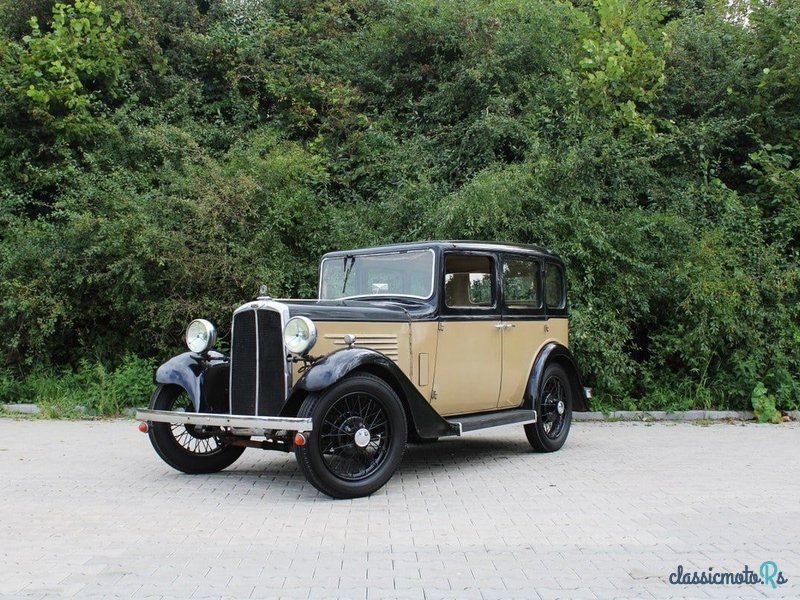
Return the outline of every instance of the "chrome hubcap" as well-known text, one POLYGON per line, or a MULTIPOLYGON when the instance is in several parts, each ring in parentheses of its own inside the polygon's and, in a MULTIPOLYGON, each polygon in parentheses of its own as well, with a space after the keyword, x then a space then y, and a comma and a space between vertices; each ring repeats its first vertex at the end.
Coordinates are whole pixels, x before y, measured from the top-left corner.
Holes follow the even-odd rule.
POLYGON ((565 406, 563 400, 560 400, 557 405, 557 411, 559 415, 563 415, 565 411, 565 406))
POLYGON ((363 427, 356 431, 354 437, 354 441, 357 446, 361 448, 365 448, 369 444, 371 440, 371 434, 367 429, 363 427))

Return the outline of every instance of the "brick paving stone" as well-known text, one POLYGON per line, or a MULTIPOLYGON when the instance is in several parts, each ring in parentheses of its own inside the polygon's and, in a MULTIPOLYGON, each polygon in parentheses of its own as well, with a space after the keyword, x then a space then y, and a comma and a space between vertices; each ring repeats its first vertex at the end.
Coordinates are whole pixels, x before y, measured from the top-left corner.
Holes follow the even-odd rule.
POLYGON ((409 446, 399 471, 387 486, 369 498, 336 502, 320 494, 302 478, 292 455, 248 450, 233 467, 219 474, 190 476, 174 472, 158 458, 133 421, 31 421, 0 418, 0 600, 94 599, 180 600, 209 598, 241 600, 341 598, 359 600, 458 598, 542 600, 552 598, 799 598, 800 590, 800 463, 792 459, 800 446, 800 422, 775 426, 754 424, 626 423, 576 422, 566 447, 554 454, 531 453, 521 428, 498 429, 427 445, 409 446), (775 561, 789 582, 775 590, 764 586, 674 586, 667 579, 679 564, 686 570, 739 572, 745 564, 755 571, 766 560, 775 561))

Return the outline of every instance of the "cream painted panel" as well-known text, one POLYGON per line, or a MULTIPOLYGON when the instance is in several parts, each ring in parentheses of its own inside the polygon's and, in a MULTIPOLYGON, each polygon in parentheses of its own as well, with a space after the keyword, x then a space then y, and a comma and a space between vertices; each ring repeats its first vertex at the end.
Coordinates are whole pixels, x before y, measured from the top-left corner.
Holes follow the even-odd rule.
MULTIPOLYGON (((395 362, 398 366, 407 376, 411 376, 416 369, 412 367, 411 350, 410 323, 406 322, 322 321, 314 321, 317 328, 317 342, 311 352, 312 356, 323 356, 346 347, 344 336, 349 333, 357 337, 354 347, 369 348, 382 353, 395 362)), ((303 363, 294 363, 293 382, 298 380, 298 369, 303 363)))
POLYGON ((529 376, 535 359, 544 345, 553 341, 568 346, 568 320, 564 318, 552 318, 545 321, 506 321, 514 326, 503 331, 503 349, 502 382, 497 408, 504 408, 517 406, 522 402, 529 376))
POLYGON ((413 376, 409 378, 422 396, 429 400, 433 389, 432 383, 434 382, 438 335, 438 322, 429 322, 415 322, 411 324, 411 342, 413 376), (427 366, 427 379, 424 370, 427 366))
POLYGON ((493 410, 497 404, 500 385, 502 342, 502 331, 496 327, 499 320, 443 321, 438 336, 434 382, 435 397, 432 402, 434 408, 442 415, 450 415, 493 410))

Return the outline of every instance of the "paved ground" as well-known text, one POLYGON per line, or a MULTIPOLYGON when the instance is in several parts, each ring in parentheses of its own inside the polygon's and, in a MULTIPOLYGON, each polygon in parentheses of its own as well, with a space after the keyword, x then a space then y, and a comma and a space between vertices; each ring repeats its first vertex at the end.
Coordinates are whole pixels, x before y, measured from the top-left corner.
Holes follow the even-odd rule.
POLYGON ((530 454, 521 428, 501 429, 426 446, 411 446, 395 479, 372 498, 333 502, 304 482, 291 455, 250 450, 228 471, 210 476, 186 476, 163 465, 133 422, 0 421, 0 598, 321 598, 499 598, 800 597, 800 426, 586 423, 575 424, 566 448, 552 455, 530 454), (678 586, 667 581, 679 565, 690 571, 758 569, 763 561, 774 561, 789 582, 781 586, 678 586))

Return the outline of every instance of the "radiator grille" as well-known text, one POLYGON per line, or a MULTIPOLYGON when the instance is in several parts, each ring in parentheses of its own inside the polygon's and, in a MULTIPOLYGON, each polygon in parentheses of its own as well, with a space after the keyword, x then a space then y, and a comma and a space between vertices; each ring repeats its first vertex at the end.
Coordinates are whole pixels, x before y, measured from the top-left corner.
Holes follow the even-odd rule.
POLYGON ((282 325, 280 313, 273 310, 244 310, 234 315, 231 357, 231 378, 230 393, 232 414, 253 415, 277 415, 284 404, 286 391, 285 356, 282 338, 282 325))
POLYGON ((278 312, 270 310, 260 310, 258 314, 259 348, 259 392, 258 415, 277 415, 283 406, 286 395, 285 387, 286 383, 285 372, 286 356, 283 341, 283 336, 281 318, 278 312))
POLYGON ((231 407, 231 414, 255 415, 257 387, 256 381, 257 366, 255 312, 247 310, 234 315, 231 357, 231 383, 230 387, 231 407))

